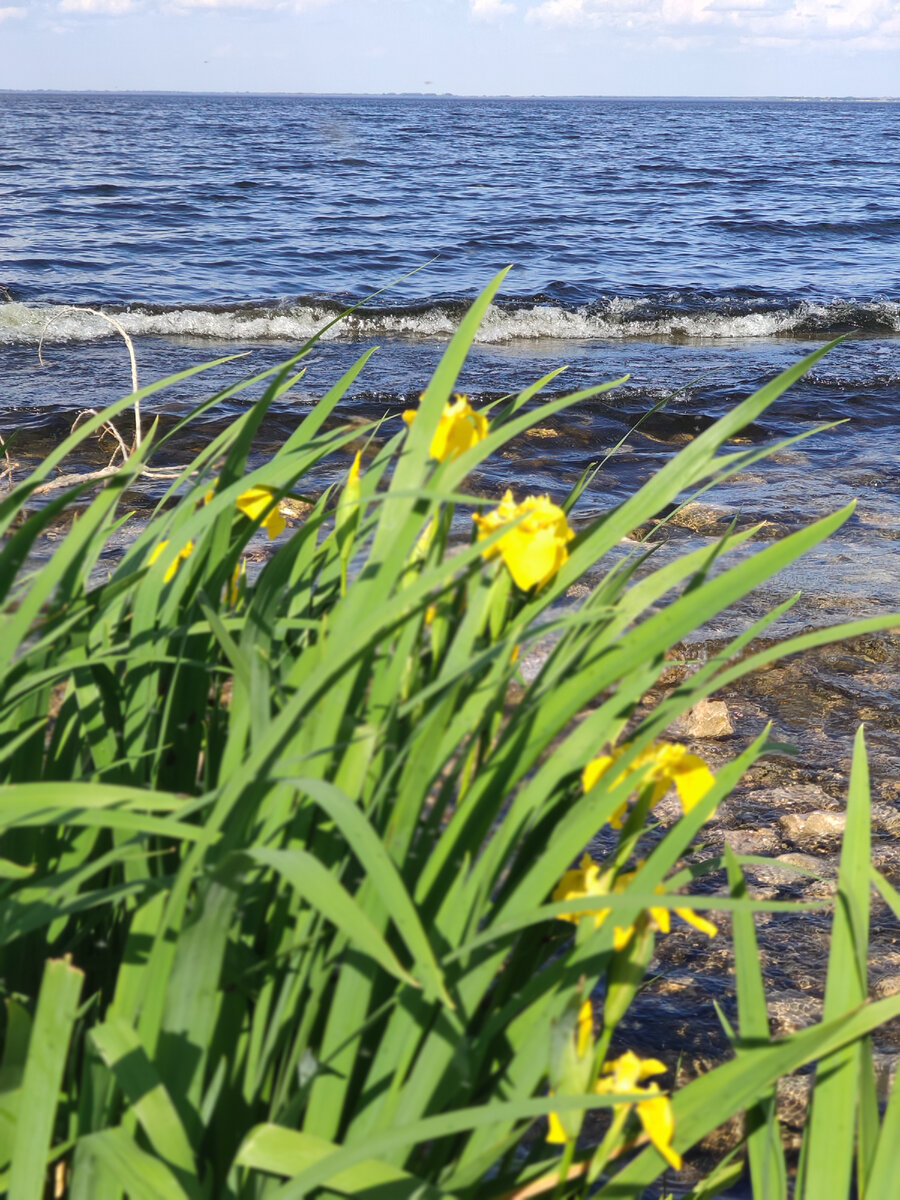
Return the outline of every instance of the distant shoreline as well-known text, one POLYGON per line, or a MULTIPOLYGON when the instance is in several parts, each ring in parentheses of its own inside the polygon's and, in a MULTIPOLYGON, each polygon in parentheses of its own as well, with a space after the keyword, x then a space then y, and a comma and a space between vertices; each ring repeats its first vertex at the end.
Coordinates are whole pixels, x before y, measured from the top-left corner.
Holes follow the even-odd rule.
POLYGON ((173 89, 100 89, 0 88, 0 95, 85 95, 108 96, 209 96, 363 100, 368 99, 405 99, 525 101, 632 102, 749 103, 891 104, 900 102, 900 96, 794 96, 760 95, 733 96, 625 94, 621 95, 589 94, 461 94, 446 92, 373 92, 357 93, 335 92, 271 92, 242 90, 220 91, 173 89))

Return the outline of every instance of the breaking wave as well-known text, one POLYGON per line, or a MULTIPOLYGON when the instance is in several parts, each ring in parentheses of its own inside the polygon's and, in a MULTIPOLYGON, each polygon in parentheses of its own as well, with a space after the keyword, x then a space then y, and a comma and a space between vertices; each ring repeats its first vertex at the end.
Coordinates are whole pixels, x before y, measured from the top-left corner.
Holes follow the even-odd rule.
MULTIPOLYGON (((885 299, 785 303, 724 300, 702 300, 670 292, 664 300, 615 296, 580 306, 566 306, 538 299, 491 305, 475 340, 488 344, 522 340, 711 339, 745 339, 834 334, 855 330, 886 334, 900 333, 900 302, 885 299)), ((342 307, 330 300, 299 301, 214 307, 104 306, 132 337, 192 338, 229 342, 282 341, 294 343, 308 339, 339 316, 342 307)), ((459 299, 405 307, 358 309, 327 329, 323 338, 347 340, 385 337, 444 338, 454 332, 467 303, 459 299)), ((64 306, 29 304, 13 300, 0 304, 0 343, 36 344, 43 336, 46 342, 89 341, 115 336, 108 322, 64 306)))

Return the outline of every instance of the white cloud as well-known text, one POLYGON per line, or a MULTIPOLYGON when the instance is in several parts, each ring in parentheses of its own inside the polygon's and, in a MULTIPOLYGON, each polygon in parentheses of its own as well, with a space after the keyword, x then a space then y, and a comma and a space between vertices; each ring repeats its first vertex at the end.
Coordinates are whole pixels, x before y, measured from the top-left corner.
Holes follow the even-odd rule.
POLYGON ((170 0, 168 7, 183 9, 248 9, 267 10, 282 9, 289 6, 281 0, 170 0))
MULTIPOLYGON (((59 0, 58 9, 69 14, 90 14, 123 15, 139 11, 181 13, 193 11, 234 10, 257 11, 299 11, 332 3, 334 0, 59 0)), ((504 0, 495 0, 500 4, 504 0)))
POLYGON ((61 0, 59 7, 62 11, 72 13, 90 13, 119 15, 134 11, 136 7, 134 0, 61 0))
POLYGON ((25 16, 27 10, 23 7, 13 6, 0 7, 0 22, 5 20, 21 18, 25 16))
POLYGON ((469 0, 471 16, 480 20, 492 20, 515 12, 515 6, 505 0, 469 0))
POLYGON ((527 19, 542 21, 551 24, 567 25, 593 21, 592 14, 585 10, 585 0, 544 0, 544 2, 528 10, 527 19))
POLYGON ((551 25, 589 25, 658 40, 672 46, 674 38, 696 46, 698 37, 710 43, 736 35, 742 43, 765 45, 803 41, 806 45, 837 44, 849 49, 886 49, 900 45, 900 0, 543 0, 527 9, 527 19, 551 25))

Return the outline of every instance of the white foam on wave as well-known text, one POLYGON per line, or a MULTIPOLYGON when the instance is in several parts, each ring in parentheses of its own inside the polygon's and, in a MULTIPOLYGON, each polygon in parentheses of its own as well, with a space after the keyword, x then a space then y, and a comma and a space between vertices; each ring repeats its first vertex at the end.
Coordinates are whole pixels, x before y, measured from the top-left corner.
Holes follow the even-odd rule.
MULTIPOLYGON (((782 309, 731 314, 709 309, 654 313, 648 300, 615 298, 598 308, 566 309, 547 304, 511 308, 489 307, 475 340, 489 345, 517 340, 611 340, 654 337, 705 339, 759 339, 806 330, 827 330, 853 324, 900 333, 900 303, 890 301, 813 303, 804 302, 782 309)), ((335 314, 324 306, 242 307, 220 310, 194 308, 109 310, 131 336, 189 337, 236 343, 277 340, 296 343, 306 340, 329 323, 335 314)), ((0 305, 0 343, 36 344, 43 335, 46 342, 81 342, 114 336, 111 326, 100 317, 59 306, 32 306, 17 301, 0 305)), ((394 336, 443 339, 454 332, 460 322, 458 313, 439 306, 415 311, 351 314, 325 332, 324 340, 394 336)))

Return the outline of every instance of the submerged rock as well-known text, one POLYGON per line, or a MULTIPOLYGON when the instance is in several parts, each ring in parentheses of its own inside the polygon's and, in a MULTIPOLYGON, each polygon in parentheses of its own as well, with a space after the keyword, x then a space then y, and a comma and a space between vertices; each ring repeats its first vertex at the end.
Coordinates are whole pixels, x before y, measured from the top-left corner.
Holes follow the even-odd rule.
POLYGON ((820 848, 832 848, 840 845, 846 826, 846 814, 838 812, 817 810, 807 814, 789 813, 779 817, 778 824, 785 838, 802 850, 812 850, 820 848))
POLYGON ((724 702, 717 700, 702 699, 686 714, 673 723, 670 730, 675 736, 702 739, 718 739, 731 736, 734 732, 728 709, 724 702))
POLYGON ((724 835, 724 841, 736 854, 774 857, 781 849, 781 842, 774 830, 770 829, 753 829, 749 830, 727 830, 724 835))

